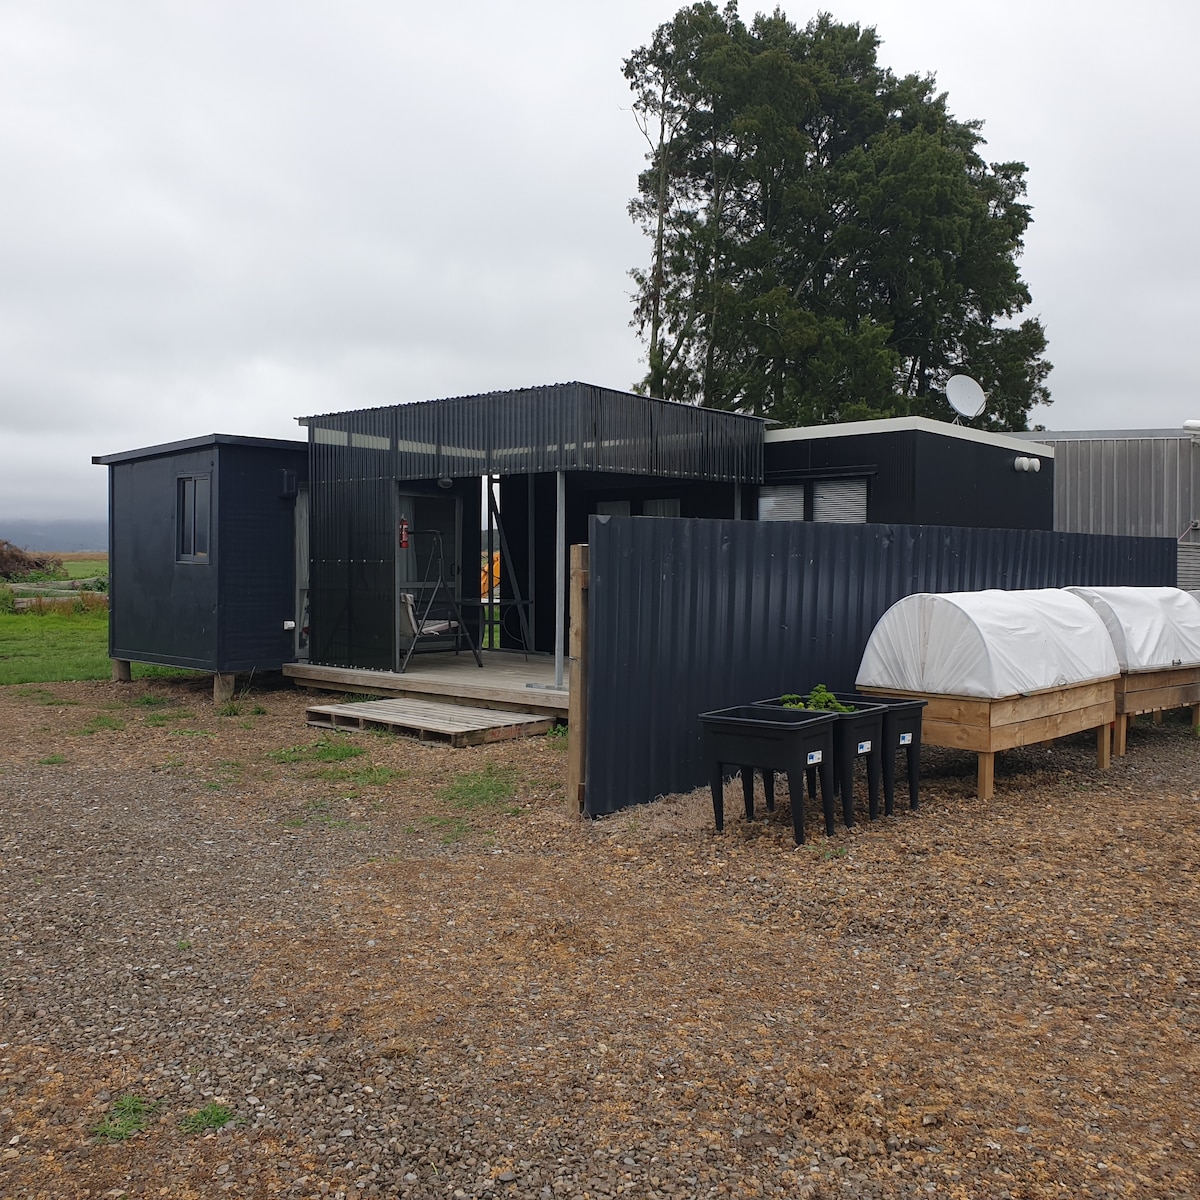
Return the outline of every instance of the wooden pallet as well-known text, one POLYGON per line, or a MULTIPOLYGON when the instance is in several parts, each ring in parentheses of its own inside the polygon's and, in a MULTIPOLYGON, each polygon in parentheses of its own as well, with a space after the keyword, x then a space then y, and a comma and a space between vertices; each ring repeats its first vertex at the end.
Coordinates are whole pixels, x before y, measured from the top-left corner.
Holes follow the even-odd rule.
POLYGON ((469 707, 457 704, 404 698, 387 698, 373 701, 310 706, 306 710, 308 724, 323 728, 384 729, 399 733, 414 734, 421 740, 447 741, 452 746, 459 747, 547 733, 554 723, 554 718, 544 714, 526 713, 469 707))

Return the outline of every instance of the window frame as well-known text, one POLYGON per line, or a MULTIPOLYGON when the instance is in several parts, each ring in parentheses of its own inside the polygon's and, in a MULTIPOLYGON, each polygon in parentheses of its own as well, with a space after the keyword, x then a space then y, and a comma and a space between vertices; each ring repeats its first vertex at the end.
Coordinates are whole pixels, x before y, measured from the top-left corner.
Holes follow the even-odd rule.
POLYGON ((182 563, 206 564, 211 561, 212 472, 198 472, 176 476, 175 542, 176 561, 182 563))

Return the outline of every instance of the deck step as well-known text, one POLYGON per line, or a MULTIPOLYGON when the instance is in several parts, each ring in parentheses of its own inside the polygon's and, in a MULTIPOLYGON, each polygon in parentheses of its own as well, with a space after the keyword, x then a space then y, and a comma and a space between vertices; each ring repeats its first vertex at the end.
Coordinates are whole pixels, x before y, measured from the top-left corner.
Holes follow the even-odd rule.
POLYGON ((393 697, 370 701, 310 706, 306 710, 308 724, 323 728, 386 729, 390 731, 416 735, 422 740, 448 741, 451 746, 459 747, 547 733, 556 719, 543 713, 504 711, 401 697, 393 697))

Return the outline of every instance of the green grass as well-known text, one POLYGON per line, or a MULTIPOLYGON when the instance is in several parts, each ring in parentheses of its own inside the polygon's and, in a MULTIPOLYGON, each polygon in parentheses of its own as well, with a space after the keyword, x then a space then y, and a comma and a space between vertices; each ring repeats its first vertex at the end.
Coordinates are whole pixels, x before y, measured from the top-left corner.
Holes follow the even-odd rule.
POLYGON ((179 1128, 185 1133, 194 1134, 222 1128, 235 1116, 232 1107, 215 1102, 211 1102, 202 1108, 188 1113, 179 1121, 179 1128))
POLYGON ((333 830, 346 830, 366 831, 371 828, 367 823, 333 815, 330 810, 330 802, 326 800, 316 800, 307 804, 303 813, 292 816, 283 820, 284 827, 295 829, 302 828, 310 824, 317 825, 333 830))
POLYGON ((319 768, 309 773, 309 777, 336 782, 345 782, 360 786, 384 786, 406 777, 405 772, 382 766, 369 766, 358 769, 334 766, 319 768))
MULTIPOLYGON (((81 680, 106 680, 111 678, 111 662, 108 655, 108 611, 97 607, 84 612, 0 614, 0 685, 81 680)), ((134 663, 133 678, 174 678, 195 676, 194 671, 134 663)))
POLYGON ((59 765, 67 762, 66 756, 59 754, 53 754, 39 760, 39 765, 59 765))
POLYGON ((133 1094, 128 1094, 121 1097, 113 1103, 105 1119, 93 1128, 92 1135, 102 1141, 109 1142, 123 1141, 146 1128, 150 1118, 158 1107, 158 1102, 152 1102, 133 1094))
POLYGON ((74 559, 65 560, 63 565, 68 579, 77 579, 99 577, 107 577, 109 573, 109 566, 107 557, 96 557, 98 558, 74 559))
POLYGON ((364 750, 350 742, 344 735, 336 734, 309 745, 292 747, 269 753, 267 757, 278 763, 287 764, 313 761, 327 763, 340 762, 364 754, 364 750))
MULTIPOLYGON (((461 775, 439 793, 439 798, 447 802, 455 809, 465 810, 496 809, 512 798, 517 790, 514 771, 489 764, 480 770, 461 775)), ((520 811, 519 807, 504 810, 513 816, 520 811)))
POLYGON ((73 731, 75 736, 90 736, 101 731, 116 731, 124 728, 124 722, 114 717, 99 713, 77 731, 73 731))
POLYGON ((440 835, 440 841, 445 845, 451 845, 463 839, 470 830, 470 825, 464 817, 438 816, 428 816, 422 819, 425 824, 440 835))

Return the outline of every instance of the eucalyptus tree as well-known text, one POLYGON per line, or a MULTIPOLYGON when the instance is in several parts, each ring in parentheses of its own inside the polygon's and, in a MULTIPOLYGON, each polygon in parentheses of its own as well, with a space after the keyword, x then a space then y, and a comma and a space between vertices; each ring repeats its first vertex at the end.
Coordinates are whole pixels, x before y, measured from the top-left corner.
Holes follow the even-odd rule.
POLYGON ((629 211, 651 238, 650 266, 632 272, 636 287, 634 322, 647 344, 648 372, 641 389, 664 398, 808 423, 904 414, 946 415, 943 384, 955 372, 974 374, 991 396, 978 425, 1024 429, 1032 406, 1049 402, 1045 334, 1038 318, 1021 316, 1031 300, 1016 263, 1030 219, 1023 163, 985 163, 980 123, 955 120, 931 76, 897 76, 879 64, 876 31, 821 16, 799 29, 778 10, 745 26, 732 2, 722 10, 707 1, 683 8, 624 63, 639 125, 647 141, 647 163, 629 211))

